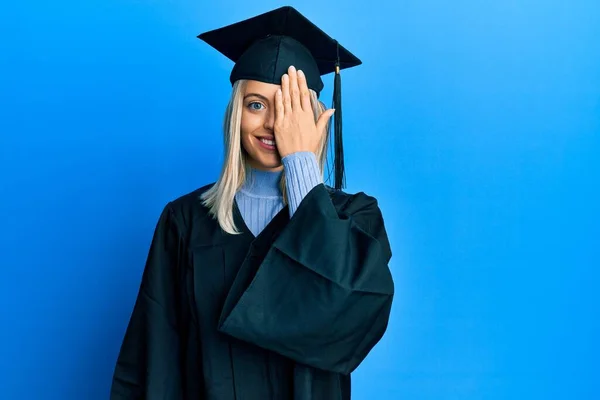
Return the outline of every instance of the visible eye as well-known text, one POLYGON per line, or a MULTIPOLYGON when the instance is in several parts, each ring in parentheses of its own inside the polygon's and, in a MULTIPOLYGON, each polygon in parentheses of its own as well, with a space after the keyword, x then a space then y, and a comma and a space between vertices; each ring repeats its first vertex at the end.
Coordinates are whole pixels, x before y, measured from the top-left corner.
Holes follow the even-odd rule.
POLYGON ((259 102, 252 102, 248 104, 248 106, 251 110, 256 111, 258 111, 262 109, 259 107, 265 107, 259 102), (258 107, 255 106, 259 105, 258 106, 258 107))

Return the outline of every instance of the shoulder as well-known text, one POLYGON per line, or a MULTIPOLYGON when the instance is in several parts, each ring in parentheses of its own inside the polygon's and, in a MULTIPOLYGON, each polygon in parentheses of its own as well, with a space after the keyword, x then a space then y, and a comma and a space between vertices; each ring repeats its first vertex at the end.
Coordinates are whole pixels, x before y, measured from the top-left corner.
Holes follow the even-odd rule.
POLYGON ((360 191, 356 193, 349 193, 342 190, 336 190, 328 185, 324 185, 327 192, 328 192, 333 204, 339 212, 347 215, 351 215, 366 209, 379 209, 378 200, 373 196, 368 194, 363 191, 360 191))
POLYGON ((208 212, 208 208, 202 203, 201 195, 213 186, 216 182, 213 182, 177 197, 168 202, 164 207, 163 214, 168 214, 175 224, 183 231, 188 230, 193 223, 199 220, 212 219, 208 212))

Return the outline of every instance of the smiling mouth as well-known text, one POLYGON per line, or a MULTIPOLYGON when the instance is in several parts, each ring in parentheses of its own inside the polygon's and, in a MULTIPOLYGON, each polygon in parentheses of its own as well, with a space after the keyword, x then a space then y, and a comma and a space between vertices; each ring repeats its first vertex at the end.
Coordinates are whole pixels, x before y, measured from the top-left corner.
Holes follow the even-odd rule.
POLYGON ((260 138, 259 140, 264 143, 268 145, 273 146, 275 145, 275 141, 273 140, 266 139, 264 138, 260 138))
POLYGON ((262 148, 269 150, 276 150, 276 143, 274 140, 270 140, 265 138, 257 138, 262 148))

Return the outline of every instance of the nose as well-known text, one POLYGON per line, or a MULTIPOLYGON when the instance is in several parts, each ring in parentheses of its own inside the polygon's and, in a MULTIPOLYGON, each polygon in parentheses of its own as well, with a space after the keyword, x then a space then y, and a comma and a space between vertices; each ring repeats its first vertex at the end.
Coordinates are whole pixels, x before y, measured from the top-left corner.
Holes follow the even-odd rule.
POLYGON ((265 122, 264 125, 265 129, 272 131, 273 131, 274 127, 274 123, 275 115, 274 110, 272 107, 267 114, 265 118, 265 122))

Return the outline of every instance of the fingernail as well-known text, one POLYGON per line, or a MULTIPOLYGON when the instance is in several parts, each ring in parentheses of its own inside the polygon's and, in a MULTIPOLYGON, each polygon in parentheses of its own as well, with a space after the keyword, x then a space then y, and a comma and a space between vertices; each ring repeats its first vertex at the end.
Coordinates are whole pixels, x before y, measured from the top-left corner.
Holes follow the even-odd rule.
POLYGON ((302 70, 298 70, 297 72, 299 74, 297 75, 304 76, 304 74, 302 70))

